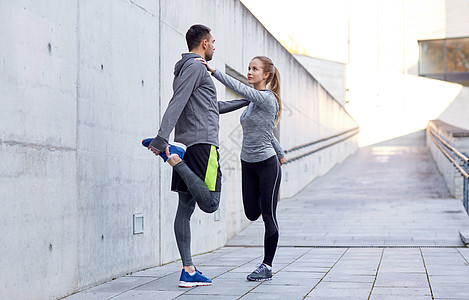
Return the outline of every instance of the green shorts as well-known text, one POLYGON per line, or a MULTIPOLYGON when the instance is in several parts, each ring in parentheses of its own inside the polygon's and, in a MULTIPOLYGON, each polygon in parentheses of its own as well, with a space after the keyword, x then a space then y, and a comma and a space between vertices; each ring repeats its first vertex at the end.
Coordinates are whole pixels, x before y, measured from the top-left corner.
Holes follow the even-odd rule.
MULTIPOLYGON (((196 144, 188 147, 184 156, 184 160, 190 169, 200 178, 205 182, 210 191, 214 191, 221 192, 221 179, 222 175, 219 163, 219 154, 216 146, 208 144, 196 144)), ((171 190, 178 192, 189 192, 185 183, 176 171, 173 170, 172 179, 171 190)))

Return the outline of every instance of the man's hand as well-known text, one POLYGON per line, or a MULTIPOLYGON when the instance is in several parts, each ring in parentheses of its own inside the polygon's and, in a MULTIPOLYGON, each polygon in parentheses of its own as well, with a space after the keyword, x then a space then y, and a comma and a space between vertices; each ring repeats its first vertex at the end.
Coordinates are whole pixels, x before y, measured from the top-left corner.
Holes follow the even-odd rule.
MULTIPOLYGON (((149 146, 148 145, 148 149, 154 153, 154 154, 158 156, 160 153, 159 151, 149 146)), ((169 159, 170 155, 169 148, 170 146, 168 145, 165 150, 166 155, 169 159)))

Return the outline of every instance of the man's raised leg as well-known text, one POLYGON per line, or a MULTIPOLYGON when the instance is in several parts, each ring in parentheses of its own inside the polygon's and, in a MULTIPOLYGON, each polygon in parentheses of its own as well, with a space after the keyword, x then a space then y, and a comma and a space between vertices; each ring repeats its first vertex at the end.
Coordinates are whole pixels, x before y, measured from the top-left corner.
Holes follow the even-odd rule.
POLYGON ((207 213, 213 213, 218 209, 220 200, 220 192, 210 191, 207 186, 187 165, 179 156, 176 155, 169 158, 168 162, 181 177, 186 185, 190 193, 194 199, 197 203, 201 210, 207 213))

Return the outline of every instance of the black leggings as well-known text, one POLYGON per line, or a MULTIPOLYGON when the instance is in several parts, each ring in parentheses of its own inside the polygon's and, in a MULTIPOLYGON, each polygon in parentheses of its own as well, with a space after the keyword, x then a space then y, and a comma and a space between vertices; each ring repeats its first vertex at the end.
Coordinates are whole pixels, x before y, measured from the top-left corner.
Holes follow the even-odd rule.
POLYGON ((277 156, 273 156, 263 161, 252 163, 241 160, 242 168, 242 189, 244 209, 246 217, 251 221, 255 221, 262 215, 265 227, 264 246, 264 258, 263 263, 272 266, 272 262, 276 251, 279 236, 278 231, 278 225, 276 215, 277 202, 279 187, 281 179, 281 170, 279 161, 277 156))

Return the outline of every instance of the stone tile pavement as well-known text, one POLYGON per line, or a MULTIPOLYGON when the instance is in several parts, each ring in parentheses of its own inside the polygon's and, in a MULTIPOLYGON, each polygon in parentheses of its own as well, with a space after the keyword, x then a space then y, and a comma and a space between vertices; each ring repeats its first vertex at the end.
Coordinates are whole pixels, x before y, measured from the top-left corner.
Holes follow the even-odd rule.
POLYGON ((224 247, 193 257, 198 269, 213 279, 213 286, 184 289, 177 287, 181 266, 179 261, 162 266, 141 271, 97 286, 67 297, 66 300, 95 299, 350 299, 413 299, 469 299, 469 248, 464 248, 457 230, 469 227, 469 220, 460 201, 450 197, 444 183, 421 140, 409 144, 382 144, 361 149, 326 175, 317 179, 294 197, 280 201, 278 211, 281 235, 274 263, 274 276, 272 281, 259 283, 249 282, 244 278, 262 261, 263 225, 261 221, 254 222, 224 247))
POLYGON ((224 247, 207 254, 196 256, 197 267, 213 279, 213 286, 187 289, 178 288, 177 284, 180 272, 180 262, 176 262, 160 267, 150 269, 132 274, 81 292, 66 298, 71 300, 106 299, 284 299, 448 299, 469 299, 469 249, 465 248, 336 248, 280 247, 276 256, 274 280, 266 282, 258 283, 246 281, 245 277, 262 259, 263 249, 259 247, 224 247))

